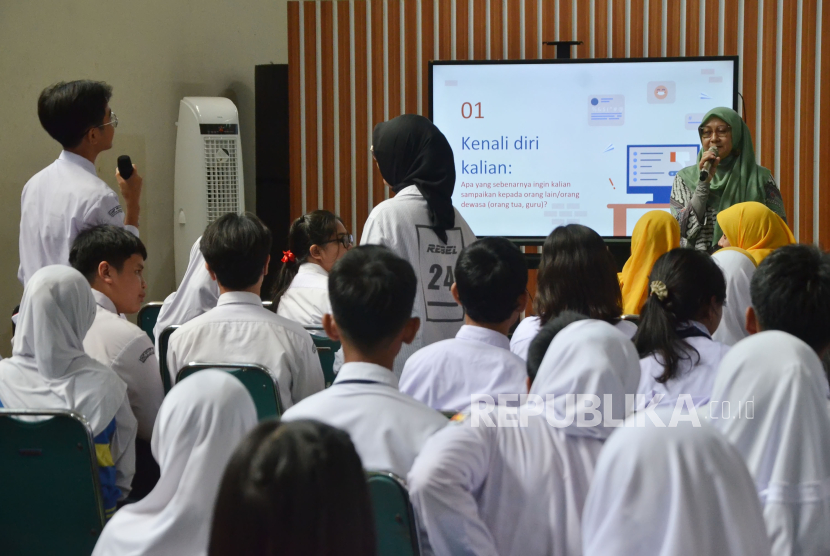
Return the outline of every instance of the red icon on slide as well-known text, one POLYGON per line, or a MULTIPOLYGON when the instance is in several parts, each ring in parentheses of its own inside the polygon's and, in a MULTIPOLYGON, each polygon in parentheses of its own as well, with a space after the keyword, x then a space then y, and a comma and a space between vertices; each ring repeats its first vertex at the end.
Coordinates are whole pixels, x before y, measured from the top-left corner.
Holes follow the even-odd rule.
POLYGON ((657 86, 654 91, 654 96, 658 99, 663 100, 667 98, 668 92, 668 88, 662 85, 657 86))

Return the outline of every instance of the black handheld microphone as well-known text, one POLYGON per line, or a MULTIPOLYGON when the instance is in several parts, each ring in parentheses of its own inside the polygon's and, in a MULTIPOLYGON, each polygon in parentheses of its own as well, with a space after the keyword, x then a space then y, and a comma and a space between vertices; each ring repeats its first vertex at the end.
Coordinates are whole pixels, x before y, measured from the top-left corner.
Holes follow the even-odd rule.
POLYGON ((127 155, 120 155, 117 160, 117 165, 120 176, 125 180, 128 180, 131 176, 133 172, 133 168, 130 157, 127 155))
MULTIPOLYGON (((709 178, 710 170, 711 172, 712 159, 705 161, 703 168, 700 173, 699 180, 701 182, 706 182, 709 178)), ((712 153, 717 157, 719 154, 717 146, 713 145, 707 150, 712 153)))

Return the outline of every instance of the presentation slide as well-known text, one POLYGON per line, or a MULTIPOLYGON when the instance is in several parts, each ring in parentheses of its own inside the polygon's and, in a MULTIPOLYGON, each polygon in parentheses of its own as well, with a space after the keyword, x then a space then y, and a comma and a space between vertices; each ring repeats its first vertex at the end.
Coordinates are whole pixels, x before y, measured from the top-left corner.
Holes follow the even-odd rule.
POLYGON ((698 128, 705 113, 716 106, 734 107, 736 57, 674 61, 531 63, 432 63, 431 117, 453 147, 457 177, 452 201, 477 236, 545 237, 557 226, 576 222, 590 227, 603 236, 629 236, 640 215, 654 209, 667 210, 673 178, 681 168, 694 164, 700 147, 698 128))

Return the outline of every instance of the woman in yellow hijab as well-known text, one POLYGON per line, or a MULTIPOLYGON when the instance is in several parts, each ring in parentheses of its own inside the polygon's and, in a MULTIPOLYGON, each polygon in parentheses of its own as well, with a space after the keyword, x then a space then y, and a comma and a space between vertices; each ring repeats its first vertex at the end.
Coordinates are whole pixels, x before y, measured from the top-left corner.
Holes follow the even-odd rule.
POLYGON ((623 310, 624 314, 639 314, 641 309, 648 297, 648 278, 653 265, 658 258, 669 251, 680 246, 680 228, 678 222, 670 213, 658 210, 648 212, 641 217, 634 228, 631 241, 631 255, 619 276, 624 305, 623 310))
POLYGON ((717 218, 718 223, 723 232, 723 236, 718 243, 721 247, 735 246, 746 250, 759 265, 774 249, 797 242, 792 233, 782 218, 763 204, 758 202, 745 202, 736 204, 718 213, 717 218))

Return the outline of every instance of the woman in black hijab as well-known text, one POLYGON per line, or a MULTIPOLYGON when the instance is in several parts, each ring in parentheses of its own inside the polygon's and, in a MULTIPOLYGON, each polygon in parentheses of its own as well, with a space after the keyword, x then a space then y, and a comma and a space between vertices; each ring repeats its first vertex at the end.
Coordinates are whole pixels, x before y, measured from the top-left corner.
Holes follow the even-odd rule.
POLYGON ((466 222, 451 204, 456 175, 453 152, 446 138, 432 122, 422 116, 407 114, 379 124, 374 128, 372 151, 385 183, 394 191, 395 196, 377 205, 368 217, 360 243, 385 245, 410 262, 415 269, 419 282, 414 311, 421 320, 421 329, 413 343, 403 348, 395 362, 394 370, 399 377, 405 361, 416 350, 437 341, 454 337, 463 323, 465 311, 453 299, 450 288, 454 281, 453 270, 460 251, 476 239, 466 222))

